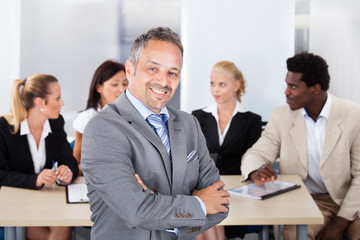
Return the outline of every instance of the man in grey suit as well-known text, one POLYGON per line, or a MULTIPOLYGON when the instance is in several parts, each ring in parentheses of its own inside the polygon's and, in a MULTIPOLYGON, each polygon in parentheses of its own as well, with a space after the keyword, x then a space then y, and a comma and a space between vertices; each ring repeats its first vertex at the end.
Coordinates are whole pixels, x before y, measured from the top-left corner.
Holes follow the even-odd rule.
POLYGON ((197 120, 191 115, 166 106, 173 96, 179 83, 183 56, 183 49, 179 36, 169 29, 160 27, 151 30, 137 38, 132 46, 129 58, 126 63, 126 74, 129 81, 129 88, 113 103, 108 105, 89 121, 85 129, 82 145, 82 157, 81 164, 88 188, 93 225, 90 239, 132 239, 136 240, 151 239, 194 239, 196 235, 220 222, 228 215, 229 193, 221 188, 225 185, 220 179, 218 171, 208 153, 206 143, 197 120))
MULTIPOLYGON (((272 112, 270 119, 260 139, 247 151, 243 157, 241 166, 244 179, 250 179, 259 185, 267 181, 272 181, 277 177, 270 164, 280 157, 280 174, 297 174, 301 177, 324 217, 324 224, 314 225, 308 225, 308 239, 327 240, 341 240, 345 234, 349 240, 360 239, 360 148, 360 106, 353 102, 339 98, 327 92, 330 78, 325 60, 314 54, 303 52, 287 60, 288 72, 285 79, 287 86, 285 91, 287 106, 279 107, 272 112)), ((283 237, 288 240, 295 239, 295 226, 284 226, 283 237)))

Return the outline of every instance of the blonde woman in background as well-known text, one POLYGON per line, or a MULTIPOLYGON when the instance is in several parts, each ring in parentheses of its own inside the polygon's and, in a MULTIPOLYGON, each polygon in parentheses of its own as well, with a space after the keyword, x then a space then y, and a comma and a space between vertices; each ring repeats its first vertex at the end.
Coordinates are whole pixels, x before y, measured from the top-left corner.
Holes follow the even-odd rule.
MULTIPOLYGON (((38 74, 30 77, 25 80, 15 80, 12 87, 11 94, 11 105, 10 112, 0 117, 0 186, 8 186, 39 190, 45 185, 52 185, 57 182, 61 185, 66 185, 71 183, 78 175, 78 168, 76 160, 73 156, 71 147, 67 140, 66 134, 64 130, 64 120, 60 113, 61 108, 64 104, 61 95, 60 87, 56 78, 50 75, 38 74), (52 170, 54 163, 58 166, 57 170, 52 170)), ((27 239, 71 239, 71 227, 27 227, 27 239)))
MULTIPOLYGON (((210 90, 215 102, 213 105, 191 112, 199 121, 203 133, 206 139, 208 149, 210 154, 215 161, 221 175, 241 175, 240 164, 242 155, 254 144, 261 135, 262 127, 261 117, 245 109, 241 102, 241 98, 245 93, 245 80, 241 71, 237 68, 235 64, 229 61, 222 61, 217 63, 213 66, 210 78, 210 90)), ((197 237, 198 240, 225 239, 225 231, 228 238, 243 237, 247 230, 247 226, 231 226, 227 227, 219 226, 215 226, 197 237)))
POLYGON ((80 164, 81 160, 81 149, 83 132, 88 121, 99 111, 107 104, 115 101, 122 93, 126 89, 128 85, 128 81, 125 74, 125 66, 119 62, 111 60, 107 60, 98 67, 95 72, 90 86, 89 95, 87 102, 87 106, 85 110, 79 113, 73 123, 73 127, 75 130, 75 135, 76 137, 74 147, 74 157, 78 160, 79 174, 83 176, 80 164))

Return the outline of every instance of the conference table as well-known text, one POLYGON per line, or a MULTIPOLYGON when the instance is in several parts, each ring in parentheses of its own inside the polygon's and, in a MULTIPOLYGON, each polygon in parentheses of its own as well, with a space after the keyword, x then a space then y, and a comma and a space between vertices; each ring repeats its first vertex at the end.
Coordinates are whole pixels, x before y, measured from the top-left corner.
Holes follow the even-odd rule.
MULTIPOLYGON (((65 187, 54 185, 52 186, 46 186, 40 190, 32 190, 17 188, 3 186, 0 191, 0 226, 5 226, 5 240, 21 240, 25 239, 25 226, 92 226, 90 219, 91 213, 88 203, 67 204, 65 187)), ((264 200, 259 200, 233 195, 230 198, 230 209, 228 217, 218 225, 275 225, 292 224, 297 225, 297 239, 306 239, 307 228, 307 224, 319 224, 323 223, 323 217, 301 180, 297 175, 280 175, 279 180, 291 182, 301 185, 302 187, 264 200)), ((241 176, 220 176, 225 183, 225 189, 230 189, 245 184, 241 182, 241 176)), ((73 183, 84 183, 84 177, 80 177, 73 183)))
MULTIPOLYGON (((286 224, 293 225, 297 225, 297 239, 307 239, 307 224, 322 224, 324 220, 320 211, 298 175, 279 175, 277 180, 298 184, 301 186, 300 188, 262 200, 261 200, 239 196, 232 194, 230 197, 230 209, 228 217, 221 222, 220 225, 282 225, 286 224)), ((225 189, 227 190, 249 183, 241 183, 242 176, 221 176, 221 178, 225 183, 225 189)))

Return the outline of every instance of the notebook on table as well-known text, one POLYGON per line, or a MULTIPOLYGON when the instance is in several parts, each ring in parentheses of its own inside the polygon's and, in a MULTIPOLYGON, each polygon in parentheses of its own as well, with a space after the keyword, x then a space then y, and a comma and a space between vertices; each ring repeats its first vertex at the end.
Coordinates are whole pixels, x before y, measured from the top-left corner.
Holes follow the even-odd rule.
POLYGON ((86 184, 71 184, 66 186, 66 199, 67 203, 88 203, 89 201, 87 194, 87 188, 86 184))
POLYGON ((229 190, 230 194, 235 194, 241 196, 258 199, 262 200, 283 193, 299 188, 300 188, 300 185, 288 182, 280 181, 277 180, 273 182, 266 182, 262 185, 258 185, 254 183, 252 183, 231 189, 229 190))

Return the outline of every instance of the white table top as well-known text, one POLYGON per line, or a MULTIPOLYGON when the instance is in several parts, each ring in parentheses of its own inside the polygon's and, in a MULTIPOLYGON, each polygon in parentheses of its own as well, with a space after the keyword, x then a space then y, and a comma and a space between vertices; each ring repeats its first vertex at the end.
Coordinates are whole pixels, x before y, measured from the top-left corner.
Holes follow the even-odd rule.
MULTIPOLYGON (((269 225, 292 224, 319 224, 323 223, 323 216, 298 175, 279 175, 278 180, 294 183, 301 185, 302 187, 264 200, 260 200, 233 195, 230 198, 230 209, 228 217, 219 224, 222 225, 269 225)), ((241 183, 241 176, 221 176, 221 178, 226 184, 225 189, 229 189, 237 187, 246 183, 241 183)))
MULTIPOLYGON (((3 186, 0 191, 0 226, 92 226, 90 219, 91 214, 88 203, 68 204, 66 202, 65 187, 61 187, 54 185, 50 187, 45 186, 44 188, 38 191, 18 188, 7 187, 3 186)), ((301 184, 301 188, 264 200, 253 199, 237 196, 230 196, 230 209, 229 216, 220 225, 266 225, 289 224, 318 224, 323 222, 323 218, 321 214, 301 180, 298 176, 289 175, 285 176, 279 176, 280 180, 301 184)), ((225 189, 233 188, 241 185, 241 176, 220 176, 226 185, 225 189)), ((74 183, 84 183, 84 177, 79 177, 74 183)))
MULTIPOLYGON (((1 186, 0 195, 0 226, 92 226, 90 219, 91 214, 88 203, 66 204, 66 192, 65 187, 60 187, 55 184, 51 187, 47 186, 40 190, 33 190, 1 186)), ((76 179, 75 183, 84 183, 84 177, 80 177, 76 179)))

